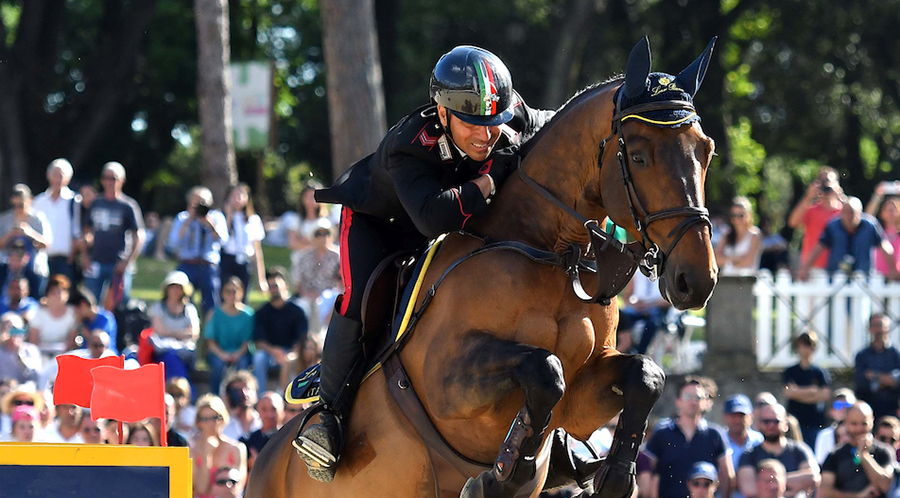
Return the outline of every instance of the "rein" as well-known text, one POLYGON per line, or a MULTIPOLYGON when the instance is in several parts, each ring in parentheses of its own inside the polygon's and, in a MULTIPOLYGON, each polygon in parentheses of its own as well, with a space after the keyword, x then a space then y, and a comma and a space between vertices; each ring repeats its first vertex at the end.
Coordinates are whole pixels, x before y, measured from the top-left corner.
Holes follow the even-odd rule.
MULTIPOLYGON (((620 88, 615 95, 615 102, 610 135, 600 142, 597 163, 600 169, 603 165, 603 155, 607 144, 616 136, 618 147, 617 156, 629 204, 629 210, 635 227, 641 234, 640 249, 635 249, 616 240, 600 228, 597 220, 590 220, 561 201, 522 170, 520 157, 517 172, 522 180, 545 199, 549 201, 580 222, 588 232, 596 259, 602 251, 614 251, 626 256, 631 260, 631 268, 627 271, 629 279, 637 267, 652 281, 656 281, 664 270, 667 257, 690 228, 698 223, 704 223, 710 226, 709 213, 705 207, 685 206, 650 212, 644 209, 634 184, 627 158, 627 147, 621 129, 623 119, 641 113, 659 110, 688 110, 695 113, 693 103, 683 100, 671 100, 639 104, 622 109, 623 95, 620 88), (685 218, 666 235, 673 240, 665 251, 649 237, 647 229, 653 222, 672 218, 685 218)), ((593 303, 608 303, 610 298, 618 294, 627 282, 623 282, 621 288, 612 290, 613 294, 603 293, 599 280, 597 293, 590 297, 584 292, 576 275, 572 280, 574 290, 581 301, 593 303)))

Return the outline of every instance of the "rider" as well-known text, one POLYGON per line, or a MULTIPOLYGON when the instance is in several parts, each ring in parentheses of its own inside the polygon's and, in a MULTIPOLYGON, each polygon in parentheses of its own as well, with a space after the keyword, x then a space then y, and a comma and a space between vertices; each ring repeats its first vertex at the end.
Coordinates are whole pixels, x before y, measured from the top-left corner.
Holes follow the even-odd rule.
POLYGON ((513 88, 510 73, 498 56, 474 46, 458 46, 440 58, 429 81, 431 102, 401 119, 388 133, 374 153, 354 164, 329 188, 315 192, 317 201, 343 205, 340 236, 343 295, 339 297, 329 327, 322 356, 320 394, 324 406, 319 423, 306 429, 295 442, 312 478, 325 482, 332 481, 344 441, 343 434, 363 372, 361 307, 364 289, 375 267, 386 257, 398 251, 421 247, 428 237, 464 228, 471 217, 484 213, 497 189, 517 166, 516 147, 532 136, 554 113, 529 108, 513 88))

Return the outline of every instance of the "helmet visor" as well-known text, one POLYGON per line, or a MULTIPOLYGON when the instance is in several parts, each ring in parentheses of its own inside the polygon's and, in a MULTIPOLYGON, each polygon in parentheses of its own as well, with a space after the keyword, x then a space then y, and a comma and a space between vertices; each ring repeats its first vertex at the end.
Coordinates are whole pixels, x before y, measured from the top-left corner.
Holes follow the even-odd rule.
POLYGON ((514 115, 513 107, 510 107, 505 110, 497 114, 484 116, 467 114, 447 108, 456 117, 469 124, 477 126, 498 126, 511 120, 514 115))

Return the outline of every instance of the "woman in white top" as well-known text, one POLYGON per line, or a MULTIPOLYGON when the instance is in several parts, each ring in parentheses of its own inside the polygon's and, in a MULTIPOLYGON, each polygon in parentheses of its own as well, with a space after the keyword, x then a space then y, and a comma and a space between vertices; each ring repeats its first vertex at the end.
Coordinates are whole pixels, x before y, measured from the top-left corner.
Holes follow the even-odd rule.
POLYGON ((758 271, 762 248, 762 235, 758 227, 754 226, 752 207, 748 198, 742 196, 733 198, 730 213, 729 231, 719 243, 715 250, 718 266, 723 274, 738 274, 758 271))
POLYGON ((260 291, 266 292, 265 267, 261 243, 265 236, 264 226, 260 218, 254 211, 249 186, 244 183, 240 183, 230 191, 224 208, 229 234, 228 241, 222 246, 220 268, 220 281, 225 282, 232 276, 239 278, 247 291, 244 296, 246 301, 250 293, 250 264, 251 260, 255 262, 257 281, 260 291))
POLYGON ((312 246, 313 234, 317 226, 319 219, 328 217, 327 205, 318 203, 315 199, 315 190, 324 188, 316 182, 309 182, 302 190, 300 195, 299 214, 299 218, 298 222, 289 228, 289 247, 292 251, 292 258, 296 255, 301 253, 312 246))
POLYGON ((36 310, 34 318, 29 322, 29 342, 37 345, 45 356, 52 357, 56 355, 76 348, 77 321, 73 307, 67 305, 71 284, 68 278, 62 275, 54 275, 49 278, 44 298, 40 301, 40 307, 36 310))

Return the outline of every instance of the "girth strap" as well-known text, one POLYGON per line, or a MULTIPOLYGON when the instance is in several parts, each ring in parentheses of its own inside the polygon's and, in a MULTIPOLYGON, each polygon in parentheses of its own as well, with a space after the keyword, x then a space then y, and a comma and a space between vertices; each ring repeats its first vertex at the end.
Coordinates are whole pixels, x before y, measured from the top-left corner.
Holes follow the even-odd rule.
MULTIPOLYGON (((457 489, 457 493, 468 477, 477 475, 492 468, 493 464, 479 462, 469 459, 450 446, 437 430, 421 402, 403 366, 398 354, 394 354, 387 359, 383 369, 390 393, 400 409, 427 447, 435 470, 435 478, 438 496, 441 495, 441 476, 439 470, 451 468, 457 471, 461 482, 457 489)), ((451 476, 443 476, 446 485, 446 478, 451 476)))
MULTIPOLYGON (((425 444, 430 456, 435 483, 436 496, 441 496, 451 492, 458 494, 469 477, 475 477, 483 472, 492 470, 494 463, 484 463, 471 460, 460 453, 445 440, 434 425, 415 391, 397 353, 386 360, 383 368, 388 388, 393 398, 406 418, 425 444)), ((535 474, 515 493, 514 498, 526 498, 532 495, 544 481, 550 462, 550 452, 552 445, 546 442, 536 457, 536 465, 535 474)))

